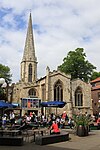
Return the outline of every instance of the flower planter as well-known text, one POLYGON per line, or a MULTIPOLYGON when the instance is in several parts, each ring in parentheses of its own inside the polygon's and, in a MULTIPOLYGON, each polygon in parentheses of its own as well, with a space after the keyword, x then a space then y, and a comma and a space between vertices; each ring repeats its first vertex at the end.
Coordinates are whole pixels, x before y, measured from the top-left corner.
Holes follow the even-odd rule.
POLYGON ((88 136, 89 131, 89 127, 87 126, 85 126, 85 131, 84 136, 88 136))
POLYGON ((77 135, 81 137, 84 136, 88 136, 88 134, 89 130, 87 126, 86 127, 82 125, 79 125, 78 127, 77 125, 76 134, 77 135))
POLYGON ((88 136, 88 135, 90 128, 91 127, 89 127, 91 122, 92 122, 91 116, 90 115, 86 116, 85 114, 78 114, 80 115, 73 114, 73 118, 75 126, 76 131, 76 135, 81 136, 88 136))
POLYGON ((81 137, 85 135, 85 127, 83 125, 79 125, 78 127, 77 125, 76 134, 81 137))

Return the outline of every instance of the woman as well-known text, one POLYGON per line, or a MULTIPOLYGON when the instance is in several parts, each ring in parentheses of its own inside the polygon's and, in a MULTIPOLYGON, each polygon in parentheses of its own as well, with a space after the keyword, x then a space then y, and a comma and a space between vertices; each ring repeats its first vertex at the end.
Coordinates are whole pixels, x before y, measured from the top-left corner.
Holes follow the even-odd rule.
POLYGON ((53 122, 51 126, 50 134, 60 134, 60 130, 59 130, 57 122, 53 121, 53 122))

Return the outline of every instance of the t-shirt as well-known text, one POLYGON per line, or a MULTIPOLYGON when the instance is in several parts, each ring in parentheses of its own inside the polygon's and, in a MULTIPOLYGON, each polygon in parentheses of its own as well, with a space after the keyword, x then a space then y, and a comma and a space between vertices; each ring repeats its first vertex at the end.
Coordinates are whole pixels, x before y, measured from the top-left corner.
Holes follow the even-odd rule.
POLYGON ((57 133, 60 132, 59 127, 58 129, 58 124, 54 123, 52 125, 53 132, 57 133))

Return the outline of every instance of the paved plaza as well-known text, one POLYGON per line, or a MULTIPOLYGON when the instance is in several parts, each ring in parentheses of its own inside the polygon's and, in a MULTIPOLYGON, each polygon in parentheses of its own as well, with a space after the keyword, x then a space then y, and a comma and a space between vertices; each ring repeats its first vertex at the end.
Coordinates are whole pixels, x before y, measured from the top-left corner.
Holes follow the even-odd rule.
POLYGON ((69 134, 70 139, 69 140, 69 141, 57 143, 40 146, 41 145, 35 145, 35 143, 26 143, 22 146, 0 146, 0 150, 40 150, 38 149, 45 150, 100 150, 100 130, 94 130, 90 132, 89 135, 90 136, 83 137, 79 137, 74 134, 69 134))

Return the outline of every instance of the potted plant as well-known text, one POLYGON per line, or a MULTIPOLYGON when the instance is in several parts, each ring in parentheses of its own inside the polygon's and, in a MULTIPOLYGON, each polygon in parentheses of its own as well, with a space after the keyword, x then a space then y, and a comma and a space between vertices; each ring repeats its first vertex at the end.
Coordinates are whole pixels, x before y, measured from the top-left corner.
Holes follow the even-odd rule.
POLYGON ((75 126, 76 134, 79 136, 87 136, 89 131, 89 126, 91 122, 91 116, 90 115, 80 114, 78 115, 74 114, 73 117, 74 122, 75 126))

